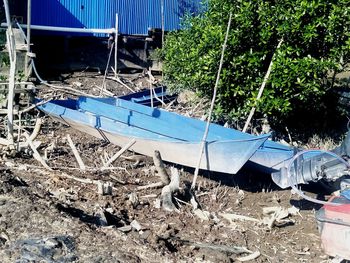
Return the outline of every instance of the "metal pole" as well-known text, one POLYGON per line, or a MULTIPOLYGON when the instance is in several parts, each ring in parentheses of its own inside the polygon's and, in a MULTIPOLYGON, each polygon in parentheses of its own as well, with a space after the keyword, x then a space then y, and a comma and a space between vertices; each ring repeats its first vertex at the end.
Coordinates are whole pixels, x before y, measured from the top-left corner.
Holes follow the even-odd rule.
POLYGON ((205 147, 210 124, 216 98, 217 90, 219 84, 221 72, 224 60, 224 56, 227 45, 228 38, 231 25, 232 17, 232 13, 230 13, 229 19, 226 32, 224 43, 222 47, 222 49, 219 67, 217 75, 212 99, 209 114, 206 125, 203 137, 200 146, 200 151, 198 157, 198 161, 196 166, 195 169, 193 180, 191 187, 191 189, 195 189, 196 182, 198 175, 201 162, 204 148, 205 147))
POLYGON ((9 83, 7 107, 7 118, 8 116, 7 128, 8 132, 7 137, 8 141, 8 145, 11 150, 14 149, 13 125, 13 113, 14 95, 15 81, 16 59, 16 51, 15 40, 13 34, 10 16, 9 6, 7 0, 3 0, 4 5, 7 24, 7 33, 6 31, 8 50, 10 58, 10 64, 9 83))
POLYGON ((116 14, 115 29, 115 46, 114 44, 115 52, 114 57, 115 63, 114 68, 115 78, 117 78, 117 62, 118 56, 117 58, 118 48, 118 33, 119 35, 118 24, 119 22, 118 13, 116 14))
POLYGON ((246 132, 253 116, 255 112, 256 108, 256 103, 260 100, 267 82, 269 78, 271 72, 274 59, 278 49, 279 49, 283 41, 283 37, 279 42, 274 54, 273 55, 270 62, 267 72, 265 75, 263 82, 260 88, 257 96, 256 101, 250 112, 248 117, 246 121, 243 129, 242 132, 246 132))
POLYGON ((12 31, 12 26, 11 21, 9 7, 8 2, 7 0, 3 0, 5 12, 6 20, 8 29, 11 29, 12 31))
POLYGON ((30 52, 31 48, 30 46, 31 42, 31 5, 31 0, 28 0, 27 3, 27 53, 25 59, 25 75, 28 80, 29 77, 31 72, 29 64, 29 60, 28 53, 30 52))
POLYGON ((165 26, 164 11, 164 0, 161 0, 161 20, 162 34, 161 36, 162 40, 161 38, 162 44, 162 48, 164 45, 164 38, 165 26))
MULTIPOLYGON (((49 26, 35 25, 31 24, 31 27, 30 25, 31 30, 40 30, 51 31, 68 32, 85 33, 89 34, 93 33, 100 34, 111 34, 115 33, 115 28, 103 29, 93 28, 87 29, 89 28, 79 28, 63 27, 49 26)), ((1 27, 8 27, 8 23, 1 23, 1 27)), ((27 27, 27 25, 23 24, 19 24, 20 27, 26 29, 27 27)))

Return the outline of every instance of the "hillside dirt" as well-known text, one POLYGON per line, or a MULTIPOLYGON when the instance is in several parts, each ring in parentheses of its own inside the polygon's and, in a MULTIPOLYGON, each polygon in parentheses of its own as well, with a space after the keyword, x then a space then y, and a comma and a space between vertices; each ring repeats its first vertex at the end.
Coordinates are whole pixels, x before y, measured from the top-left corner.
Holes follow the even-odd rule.
MULTIPOLYGON (((140 157, 131 152, 126 152, 113 165, 112 169, 102 170, 103 163, 121 148, 92 137, 46 117, 37 140, 40 144, 38 150, 52 170, 45 169, 29 152, 21 153, 12 158, 3 155, 0 161, 0 262, 174 262, 243 262, 251 258, 251 262, 332 262, 323 252, 314 212, 321 207, 301 199, 289 189, 282 190, 275 186, 269 176, 245 169, 236 175, 202 173, 197 182, 196 197, 201 209, 194 210, 188 190, 193 178, 193 171, 179 166, 180 176, 180 191, 175 194, 174 203, 178 209, 172 212, 166 211, 160 206, 162 188, 139 188, 160 181, 151 157, 140 157), (88 169, 81 172, 66 138, 69 133, 88 169), (270 207, 289 212, 286 216, 276 221, 271 220, 274 214, 267 214, 263 211, 270 207), (111 194, 100 195, 101 185, 112 187, 111 194)), ((86 72, 62 77, 64 82, 86 92, 99 93, 102 77, 86 72)), ((180 97, 178 105, 172 109, 200 118, 203 114, 203 101, 195 106, 184 103, 192 98, 180 97)), ((131 91, 108 79, 107 90, 120 95, 131 91)), ((142 76, 125 83, 136 90, 148 84, 142 76)), ((314 186, 308 188, 308 194, 314 197, 321 192, 314 186)), ((54 92, 47 92, 43 86, 41 93, 43 97, 53 96, 54 92)), ((165 165, 170 175, 171 163, 165 165)))

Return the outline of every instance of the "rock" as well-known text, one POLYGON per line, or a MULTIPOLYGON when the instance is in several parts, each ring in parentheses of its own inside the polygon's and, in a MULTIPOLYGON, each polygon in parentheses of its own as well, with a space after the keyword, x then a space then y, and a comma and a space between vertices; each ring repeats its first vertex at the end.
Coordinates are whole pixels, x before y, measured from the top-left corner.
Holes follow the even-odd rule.
POLYGON ((118 230, 124 232, 124 233, 129 232, 132 230, 132 226, 130 225, 126 225, 128 226, 125 226, 117 228, 118 230))
POLYGON ((130 223, 130 226, 137 231, 139 231, 143 228, 142 227, 138 221, 134 220, 130 223))
POLYGON ((57 263, 67 263, 76 261, 78 258, 75 253, 75 242, 73 238, 69 236, 57 236, 55 237, 51 237, 40 239, 28 239, 19 241, 10 249, 14 250, 18 250, 20 253, 20 258, 18 258, 16 262, 34 262, 57 263))

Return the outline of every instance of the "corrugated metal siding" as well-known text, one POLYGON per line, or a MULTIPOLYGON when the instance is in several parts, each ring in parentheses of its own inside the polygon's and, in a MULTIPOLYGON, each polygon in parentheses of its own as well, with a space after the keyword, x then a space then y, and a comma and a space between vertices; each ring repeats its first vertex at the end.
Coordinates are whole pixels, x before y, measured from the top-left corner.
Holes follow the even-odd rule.
POLYGON ((110 28, 115 27, 115 18, 116 0, 42 0, 32 0, 32 24, 40 25, 68 27, 85 28, 110 28))
MULTIPOLYGON (((162 25, 161 10, 161 0, 120 0, 116 12, 118 13, 120 21, 119 31, 124 34, 132 35, 134 34, 143 35, 147 35, 149 28, 156 28, 161 29, 162 25)), ((164 26, 166 31, 170 31, 180 29, 181 19, 187 12, 192 13, 197 13, 202 9, 201 0, 164 0, 164 26)))
MULTIPOLYGON (((115 26, 115 14, 118 13, 119 19, 119 30, 120 34, 133 35, 147 35, 149 28, 161 28, 161 0, 32 0, 32 23, 38 25, 61 26, 65 27, 92 28, 111 28, 115 26)), ((201 0, 164 0, 165 31, 169 31, 179 29, 181 18, 186 12, 198 12, 201 0)))

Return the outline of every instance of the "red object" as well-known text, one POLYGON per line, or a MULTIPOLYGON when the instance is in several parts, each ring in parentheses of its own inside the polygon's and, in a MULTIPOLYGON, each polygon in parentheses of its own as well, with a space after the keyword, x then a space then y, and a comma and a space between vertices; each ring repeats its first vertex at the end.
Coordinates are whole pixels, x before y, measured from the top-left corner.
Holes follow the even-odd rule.
POLYGON ((316 218, 320 224, 321 239, 323 248, 326 254, 334 257, 337 256, 350 261, 350 200, 346 199, 347 198, 340 196, 342 197, 333 197, 331 200, 332 203, 337 203, 341 204, 336 206, 330 205, 324 205, 316 214, 316 218))

